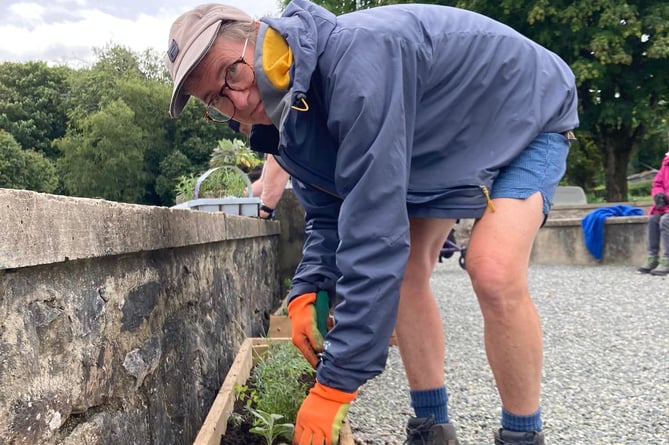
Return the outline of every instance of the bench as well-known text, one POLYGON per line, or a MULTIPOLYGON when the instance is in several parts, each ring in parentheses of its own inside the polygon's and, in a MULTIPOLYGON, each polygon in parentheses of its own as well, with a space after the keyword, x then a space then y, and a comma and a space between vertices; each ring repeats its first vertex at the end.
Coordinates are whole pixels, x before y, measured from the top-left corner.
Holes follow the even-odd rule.
POLYGON ((553 200, 553 205, 576 205, 587 204, 587 198, 585 193, 583 189, 579 186, 558 186, 553 200))

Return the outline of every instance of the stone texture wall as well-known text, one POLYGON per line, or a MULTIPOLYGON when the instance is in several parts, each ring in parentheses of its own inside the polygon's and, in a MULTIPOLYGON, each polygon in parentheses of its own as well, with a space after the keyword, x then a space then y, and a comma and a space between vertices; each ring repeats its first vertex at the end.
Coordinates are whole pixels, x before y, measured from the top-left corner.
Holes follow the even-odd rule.
POLYGON ((553 206, 549 214, 548 219, 553 220, 575 218, 583 218, 589 213, 597 209, 619 204, 641 208, 646 215, 651 205, 651 201, 646 202, 631 202, 609 203, 582 204, 580 205, 557 205, 553 206))
POLYGON ((244 337, 264 335, 270 313, 281 301, 278 267, 278 223, 225 215, 122 204, 0 189, 0 316, 0 444, 191 444, 244 337))
POLYGON ((305 213, 304 209, 297 199, 292 188, 288 188, 284 192, 277 206, 277 210, 276 220, 280 223, 279 250, 279 275, 281 279, 282 294, 286 296, 289 289, 289 283, 302 257, 302 251, 305 239, 305 213))
POLYGON ((604 227, 604 245, 602 259, 598 262, 588 250, 585 244, 583 231, 581 225, 581 218, 549 219, 539 231, 534 243, 530 261, 535 264, 591 265, 606 264, 627 265, 633 267, 637 267, 644 263, 647 253, 647 232, 648 216, 640 216, 607 218, 604 227))

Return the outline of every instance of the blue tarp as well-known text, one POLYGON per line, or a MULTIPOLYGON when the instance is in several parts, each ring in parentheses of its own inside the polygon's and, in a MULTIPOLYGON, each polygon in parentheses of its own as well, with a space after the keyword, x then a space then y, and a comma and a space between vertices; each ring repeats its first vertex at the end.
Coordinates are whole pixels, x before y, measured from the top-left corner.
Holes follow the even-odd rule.
POLYGON ((617 205, 609 207, 602 207, 591 212, 582 219, 581 223, 584 236, 584 241, 587 248, 596 260, 600 261, 602 257, 604 245, 604 227, 606 218, 610 217, 629 216, 638 216, 644 213, 641 208, 625 205, 617 205))

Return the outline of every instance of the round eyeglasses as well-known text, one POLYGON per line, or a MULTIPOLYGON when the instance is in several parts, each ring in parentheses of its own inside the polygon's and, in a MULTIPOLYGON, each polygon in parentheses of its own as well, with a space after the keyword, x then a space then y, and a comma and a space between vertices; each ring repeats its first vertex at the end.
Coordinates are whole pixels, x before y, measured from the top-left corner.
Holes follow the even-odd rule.
POLYGON ((255 71, 244 59, 245 52, 248 42, 248 37, 245 41, 242 53, 240 57, 226 69, 224 83, 217 95, 210 100, 205 109, 205 119, 216 122, 224 123, 229 121, 234 117, 237 110, 232 100, 225 94, 226 90, 237 91, 242 91, 251 87, 255 81, 255 71))

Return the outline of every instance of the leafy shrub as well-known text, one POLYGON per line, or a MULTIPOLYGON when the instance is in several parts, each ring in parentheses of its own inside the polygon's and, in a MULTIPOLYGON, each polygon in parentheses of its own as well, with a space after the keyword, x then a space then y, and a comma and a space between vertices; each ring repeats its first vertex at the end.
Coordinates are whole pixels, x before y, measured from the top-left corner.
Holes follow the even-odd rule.
MULTIPOLYGON (((219 141, 219 145, 212 151, 210 162, 212 168, 219 168, 202 181, 197 198, 210 198, 230 196, 241 197, 245 195, 248 185, 246 172, 263 162, 256 157, 255 153, 246 146, 244 142, 238 139, 231 140, 225 139, 219 141)), ((180 176, 174 189, 180 201, 194 200, 194 190, 199 176, 191 175, 180 176)))
POLYGON ((242 140, 238 139, 231 140, 227 139, 219 140, 218 146, 212 151, 210 162, 210 167, 235 166, 246 172, 263 162, 256 155, 242 140))
POLYGON ((295 346, 289 342, 274 342, 270 341, 268 350, 252 371, 251 380, 259 395, 256 405, 257 409, 270 413, 282 414, 290 422, 294 422, 299 408, 313 382, 314 370, 295 346))
POLYGON ((269 445, 277 438, 282 437, 291 439, 293 431, 293 425, 296 419, 298 410, 314 382, 314 370, 298 350, 292 343, 283 341, 269 341, 267 351, 262 354, 253 368, 247 385, 235 385, 236 398, 244 403, 246 410, 252 417, 253 428, 249 431, 264 437, 269 445))
POLYGON ((650 199, 652 185, 653 179, 628 183, 628 196, 631 201, 634 198, 639 198, 650 199))

